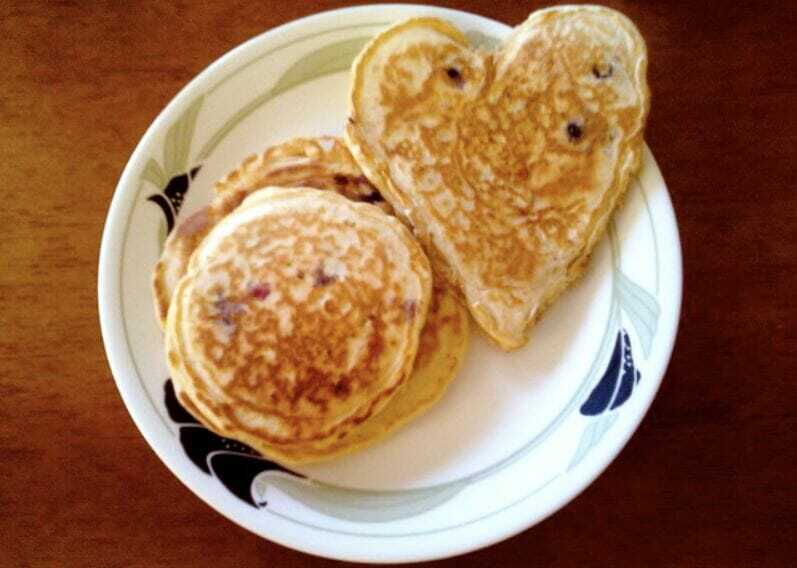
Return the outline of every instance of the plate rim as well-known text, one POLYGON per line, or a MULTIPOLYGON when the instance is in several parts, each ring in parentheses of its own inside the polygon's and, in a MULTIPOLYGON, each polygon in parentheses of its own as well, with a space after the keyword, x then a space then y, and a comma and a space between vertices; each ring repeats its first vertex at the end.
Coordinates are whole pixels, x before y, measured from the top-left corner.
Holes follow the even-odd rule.
MULTIPOLYGON (((114 192, 102 234, 98 272, 98 304, 101 330, 107 358, 118 390, 129 414, 148 444, 172 473, 199 498, 239 526, 277 543, 311 554, 344 560, 372 562, 408 562, 443 558, 467 553, 511 537, 544 520, 575 498, 611 464, 637 429, 655 397, 666 372, 676 340, 682 301, 683 273, 680 237, 671 199, 659 167, 649 150, 645 149, 663 188, 660 214, 670 217, 674 231, 672 246, 676 305, 672 329, 667 331, 661 372, 649 375, 655 384, 640 409, 602 457, 597 467, 585 468, 568 476, 570 480, 538 516, 527 512, 524 520, 502 518, 503 523, 495 523, 488 537, 468 539, 441 538, 431 546, 421 546, 417 537, 401 537, 414 545, 411 550, 388 554, 372 554, 375 536, 347 537, 336 536, 333 543, 306 537, 307 528, 268 532, 236 511, 239 504, 220 501, 213 490, 206 495, 199 492, 197 472, 187 471, 169 455, 176 450, 174 439, 164 440, 150 420, 156 409, 146 407, 151 404, 145 393, 137 392, 137 382, 129 378, 133 370, 132 357, 124 345, 121 316, 122 244, 120 230, 135 207, 134 199, 125 199, 133 193, 133 178, 146 158, 144 151, 154 137, 204 83, 257 44, 325 19, 348 15, 376 14, 387 9, 406 11, 424 10, 445 17, 447 14, 507 26, 502 22, 464 11, 417 4, 370 4, 315 13, 267 30, 238 45, 214 61, 187 83, 160 112, 139 141, 125 167, 114 192)), ((552 483, 564 483, 560 475, 552 483)))

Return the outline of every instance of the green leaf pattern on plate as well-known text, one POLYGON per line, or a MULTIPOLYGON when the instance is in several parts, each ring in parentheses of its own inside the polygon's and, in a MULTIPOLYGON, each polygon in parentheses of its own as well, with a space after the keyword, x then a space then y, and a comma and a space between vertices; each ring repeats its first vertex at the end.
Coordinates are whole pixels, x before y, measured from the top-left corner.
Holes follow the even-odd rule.
POLYGON ((277 96, 308 81, 320 78, 332 74, 348 70, 356 56, 372 36, 364 36, 344 40, 332 43, 312 51, 302 57, 288 68, 272 88, 256 97, 235 113, 223 124, 205 144, 199 154, 199 161, 203 160, 213 152, 218 145, 231 131, 256 110, 277 96))
POLYGON ((614 271, 614 283, 620 306, 629 318, 641 342, 645 356, 649 356, 653 341, 656 332, 660 310, 657 300, 653 295, 627 277, 619 270, 614 271))
POLYGON ((167 184, 169 179, 160 164, 154 158, 150 158, 148 161, 142 174, 142 179, 150 183, 160 189, 164 188, 167 184))
MULTIPOLYGON (((205 97, 200 96, 195 99, 173 124, 168 128, 165 138, 162 154, 162 164, 154 158, 149 158, 141 174, 141 180, 150 183, 159 190, 165 190, 170 180, 176 176, 187 173, 189 169, 189 154, 198 115, 205 97)), ((163 242, 159 234, 159 242, 163 242)))
POLYGON ((276 96, 305 82, 331 74, 348 70, 356 57, 371 37, 366 36, 349 39, 330 44, 310 52, 295 63, 283 74, 271 91, 271 96, 276 96))
POLYGON ((186 172, 188 168, 188 156, 195 128, 196 120, 204 98, 203 96, 198 96, 189 106, 175 123, 171 125, 167 131, 163 151, 163 166, 167 179, 186 172))
POLYGON ((266 501, 266 492, 272 487, 315 511, 340 519, 355 522, 373 523, 394 521, 415 516, 430 510, 447 501, 462 490, 464 483, 455 483, 427 488, 395 491, 372 491, 343 488, 310 480, 298 478, 282 472, 266 471, 255 477, 252 486, 256 503, 266 501))
MULTIPOLYGON (((614 298, 612 311, 617 313, 616 321, 619 326, 619 310, 625 313, 635 330, 642 346, 645 357, 649 357, 657 327, 660 310, 656 297, 625 275, 620 268, 620 253, 616 227, 613 222, 608 229, 614 260, 613 280, 614 298)), ((619 411, 613 410, 602 414, 598 417, 591 419, 582 433, 578 447, 567 469, 569 471, 576 467, 600 441, 619 416, 619 411)), ((601 360, 605 355, 602 349, 598 356, 601 360)), ((640 183, 639 191, 645 191, 640 183)))
POLYGON ((613 424, 618 416, 618 412, 608 412, 599 416, 597 419, 591 420, 584 430, 575 453, 567 469, 569 471, 579 464, 586 456, 590 450, 600 442, 603 436, 613 424))

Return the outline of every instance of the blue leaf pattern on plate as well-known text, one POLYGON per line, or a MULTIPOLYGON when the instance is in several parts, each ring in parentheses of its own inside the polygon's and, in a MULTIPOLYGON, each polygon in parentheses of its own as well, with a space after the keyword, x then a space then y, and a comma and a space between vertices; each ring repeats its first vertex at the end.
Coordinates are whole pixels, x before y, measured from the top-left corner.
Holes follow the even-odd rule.
POLYGON ((634 363, 630 340, 627 332, 621 328, 618 332, 614 348, 606 370, 580 409, 581 414, 587 416, 597 416, 608 410, 614 410, 627 401, 632 394, 634 385, 640 380, 641 376, 634 363))
POLYGON ((164 386, 164 400, 166 408, 170 418, 177 424, 199 424, 195 417, 185 410, 178 400, 171 380, 167 380, 164 386))
POLYGON ((334 517, 355 522, 383 522, 411 517, 431 509, 445 502, 461 491, 467 483, 457 482, 421 489, 386 491, 349 489, 315 481, 264 458, 252 448, 238 441, 220 436, 207 429, 182 407, 175 393, 172 381, 168 379, 164 386, 164 400, 169 415, 179 426, 179 439, 184 451, 189 459, 204 472, 216 478, 235 496, 252 506, 258 508, 267 506, 266 493, 269 486, 315 510, 334 517))
POLYGON ((277 464, 256 455, 249 455, 225 451, 218 451, 210 454, 207 458, 208 467, 213 475, 232 493, 240 499, 255 507, 262 507, 268 504, 264 499, 255 500, 252 489, 254 480, 259 474, 269 471, 278 471, 287 473, 291 478, 302 479, 296 474, 277 464))
POLYGON ((164 401, 170 418, 179 425, 179 436, 180 442, 188 458, 204 472, 215 477, 236 496, 255 507, 264 506, 266 502, 254 502, 251 489, 254 479, 265 471, 280 471, 299 479, 304 477, 262 457, 259 453, 247 445, 236 440, 220 436, 201 425, 180 403, 176 396, 172 382, 169 378, 164 385, 164 401))
POLYGON ((186 173, 179 174, 171 178, 168 182, 162 193, 150 195, 147 200, 152 202, 159 206, 165 217, 167 224, 167 232, 171 232, 174 227, 176 217, 180 210, 191 183, 202 166, 196 166, 186 173))

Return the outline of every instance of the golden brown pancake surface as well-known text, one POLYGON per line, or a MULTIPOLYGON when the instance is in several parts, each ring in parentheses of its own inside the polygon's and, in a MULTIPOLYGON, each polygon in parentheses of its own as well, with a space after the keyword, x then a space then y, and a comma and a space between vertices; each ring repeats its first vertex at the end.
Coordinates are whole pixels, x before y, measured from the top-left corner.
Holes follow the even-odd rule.
POLYGON ((212 229, 192 256, 187 273, 179 282, 169 310, 166 329, 167 360, 178 394, 191 400, 192 411, 215 431, 249 443, 267 455, 310 444, 316 450, 342 440, 361 423, 380 412, 402 387, 412 369, 431 295, 431 273, 425 255, 403 224, 372 205, 355 203, 335 193, 308 188, 267 188, 253 194, 212 229))
POLYGON ((363 175, 347 148, 339 138, 331 137, 298 138, 270 147, 260 154, 248 157, 235 169, 214 185, 215 197, 208 206, 203 207, 180 223, 166 240, 163 251, 153 274, 153 292, 158 320, 163 325, 174 288, 186 269, 190 256, 214 225, 233 210, 251 193, 266 186, 279 186, 286 187, 305 186, 337 192, 352 200, 374 203, 387 211, 391 210, 376 189, 363 175))
MULTIPOLYGON (((378 412, 363 411, 356 418, 357 426, 343 428, 342 436, 334 440, 323 438, 279 444, 266 441, 257 434, 239 428, 227 416, 231 407, 247 408, 234 401, 221 404, 214 403, 207 386, 194 387, 174 349, 170 359, 176 391, 181 403, 204 424, 219 434, 244 441, 271 458, 287 464, 296 464, 328 459, 356 450, 380 440, 429 408, 439 400, 454 377, 464 356, 469 336, 467 313, 448 287, 441 283, 433 291, 426 322, 420 334, 418 352, 409 377, 402 386, 390 392, 377 394, 378 412)), ((214 227, 241 204, 244 198, 271 182, 287 185, 307 185, 338 193, 352 200, 373 203, 387 212, 392 210, 365 177, 340 139, 330 137, 294 139, 270 148, 260 155, 249 158, 214 186, 216 196, 210 204, 182 221, 168 239, 154 274, 154 291, 157 315, 165 320, 170 301, 180 279, 186 274, 191 256, 214 227)), ((204 305, 203 311, 221 310, 230 321, 237 315, 239 304, 214 301, 212 306, 204 305)), ((313 390, 295 384, 286 390, 299 404, 301 396, 313 390)), ((271 294, 270 286, 252 289, 256 297, 271 294)), ((287 357, 280 366, 289 366, 299 352, 287 357)), ((312 347, 301 346, 304 356, 313 357, 312 347)), ((251 201, 268 198, 268 192, 264 191, 251 201)), ((295 410, 289 407, 281 410, 289 417, 295 410)), ((231 361, 235 356, 231 352, 223 356, 231 361)), ((224 348, 216 342, 213 347, 224 348)))
POLYGON ((477 322, 502 348, 513 349, 525 343, 529 325, 579 272, 641 161, 643 127, 650 100, 645 78, 647 58, 644 42, 631 21, 615 11, 596 7, 564 7, 539 11, 515 29, 498 52, 490 55, 470 48, 465 37, 454 26, 434 18, 417 18, 396 25, 373 39, 354 64, 350 119, 345 139, 362 168, 398 213, 411 222, 440 273, 461 292, 477 322))

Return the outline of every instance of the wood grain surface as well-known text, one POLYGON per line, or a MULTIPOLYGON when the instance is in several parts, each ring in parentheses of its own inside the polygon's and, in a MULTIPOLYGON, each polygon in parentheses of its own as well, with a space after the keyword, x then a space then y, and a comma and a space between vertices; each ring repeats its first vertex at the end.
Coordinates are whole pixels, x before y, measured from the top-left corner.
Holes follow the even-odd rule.
MULTIPOLYGON (((118 395, 106 363, 98 325, 96 289, 98 250, 105 216, 120 172, 149 123, 188 80, 225 52, 258 33, 307 14, 344 5, 334 1, 78 2, 25 2, 0 2, 0 353, 0 566, 330 566, 336 564, 275 545, 234 525, 196 498, 167 470, 138 433, 118 395)), ((636 435, 609 469, 575 501, 544 522, 508 541, 439 566, 795 566, 797 446, 795 411, 795 313, 797 218, 795 155, 797 81, 794 3, 659 2, 608 2, 635 20, 649 43, 653 103, 647 137, 670 189, 681 229, 685 266, 683 317, 673 359, 656 401, 636 435)), ((536 3, 495 0, 444 3, 514 24, 520 23, 536 3)))

